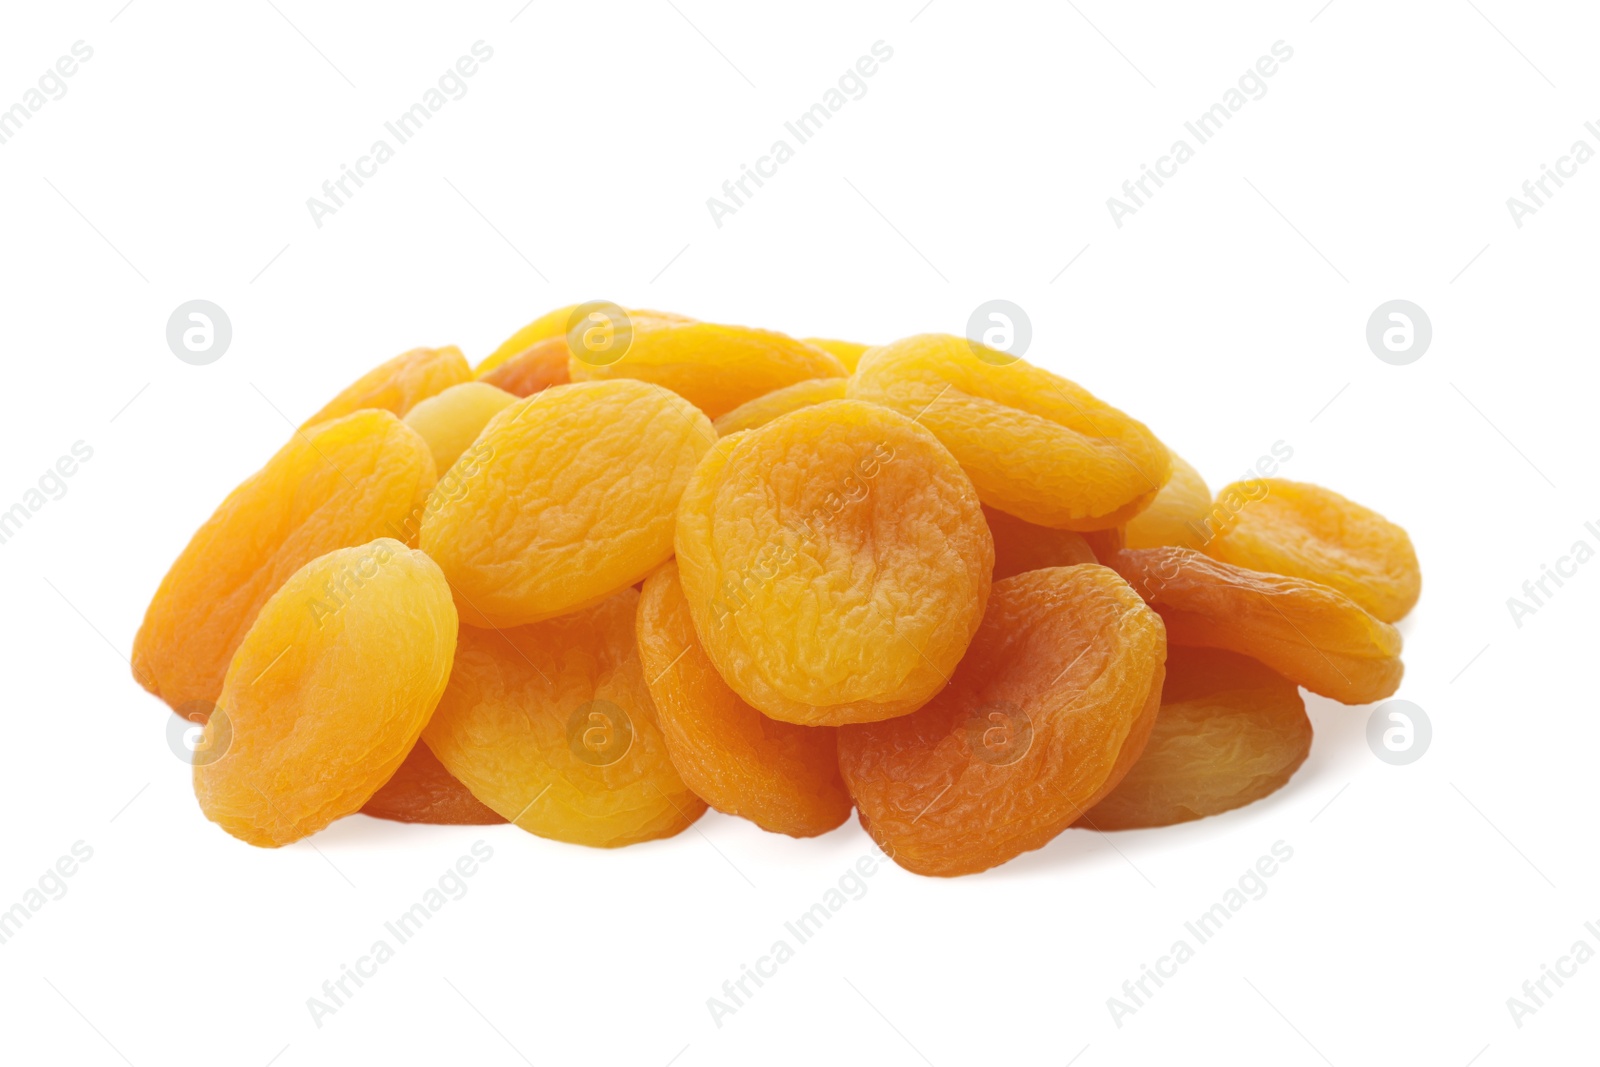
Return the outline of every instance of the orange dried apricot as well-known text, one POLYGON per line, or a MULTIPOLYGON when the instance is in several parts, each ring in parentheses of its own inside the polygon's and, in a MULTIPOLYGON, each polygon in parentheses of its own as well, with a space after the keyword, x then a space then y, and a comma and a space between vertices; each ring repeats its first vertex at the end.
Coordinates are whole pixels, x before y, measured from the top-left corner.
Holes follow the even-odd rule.
POLYGON ((719 435, 725 436, 742 430, 755 429, 789 412, 831 400, 845 399, 845 378, 820 378, 799 382, 752 399, 714 420, 714 426, 719 435))
POLYGON ((1417 557, 1407 532, 1377 513, 1319 486, 1274 477, 1229 485, 1218 494, 1218 512, 1229 516, 1204 547, 1206 554, 1220 561, 1251 569, 1307 579, 1335 588, 1387 623, 1405 617, 1420 596, 1421 578, 1417 557))
POLYGON ((420 401, 452 386, 472 379, 472 372, 458 348, 447 346, 439 349, 417 348, 402 354, 378 366, 348 386, 302 425, 306 427, 363 409, 374 408, 386 410, 401 417, 420 401))
MULTIPOLYGON (((586 305, 572 304, 552 310, 538 317, 517 331, 476 367, 476 376, 483 378, 502 365, 507 363, 537 344, 549 339, 566 337, 573 322, 573 315, 586 305)), ((634 325, 657 323, 685 323, 695 321, 674 313, 643 309, 626 312, 634 325)))
POLYGON ((195 534, 164 577, 149 606, 133 646, 132 671, 143 686, 186 717, 204 719, 221 690, 229 662, 265 602, 296 570, 330 550, 364 543, 384 534, 399 535, 424 503, 435 482, 435 468, 426 441, 386 410, 364 410, 300 431, 259 471, 236 487, 195 534))
POLYGON ((593 607, 536 624, 492 632, 463 626, 450 683, 422 736, 445 768, 491 809, 523 829, 545 838, 600 847, 614 847, 675 835, 704 813, 706 804, 685 785, 669 759, 639 657, 634 629, 639 592, 629 587, 593 607))
POLYGON ((1365 704, 1394 694, 1404 669, 1399 657, 1402 642, 1398 631, 1337 590, 1313 581, 1250 570, 1224 563, 1195 550, 1168 546, 1124 551, 1113 556, 1112 565, 1163 616, 1171 644, 1219 648, 1250 656, 1313 692, 1347 704, 1365 704))
POLYGON ((510 405, 488 423, 474 446, 477 461, 452 498, 432 501, 422 521, 419 545, 440 563, 455 592, 463 621, 476 626, 516 626, 549 618, 596 603, 641 579, 672 555, 676 507, 691 472, 716 438, 708 419, 683 399, 656 385, 626 379, 556 386, 510 405))
POLYGON ((1171 477, 1147 508, 1131 518, 1125 526, 1125 547, 1140 548, 1170 545, 1197 547, 1194 529, 1203 527, 1212 508, 1212 495, 1203 478, 1196 469, 1176 454, 1169 452, 1172 469, 1171 477))
POLYGON ((1102 402, 1076 384, 1008 355, 956 336, 920 335, 871 349, 863 357, 848 385, 848 396, 884 405, 911 417, 931 430, 959 460, 986 504, 1039 526, 1086 531, 1120 525, 1150 504, 1170 476, 1170 458, 1166 448, 1143 424, 1102 402))
POLYGON ((840 768, 867 832, 900 865, 916 873, 947 876, 983 871, 1046 844, 1114 788, 1139 757, 1155 720, 1162 687, 1165 644, 1162 622, 1114 572, 1097 564, 1030 571, 996 583, 983 624, 948 688, 914 714, 878 723, 843 726, 839 731, 840 768))
POLYGON ((699 642, 681 586, 676 563, 669 562, 647 579, 638 607, 637 634, 640 654, 670 758, 689 787, 718 811, 747 818, 765 830, 805 838, 832 830, 846 821, 853 806, 838 771, 834 729, 800 726, 771 719, 744 702, 719 675, 699 642))
POLYGON ((423 554, 388 537, 321 555, 292 574, 264 605, 231 661, 216 711, 206 725, 200 750, 220 753, 220 758, 194 764, 194 787, 203 813, 232 835, 253 845, 275 847, 295 841, 362 807, 397 772, 435 708, 450 674, 458 623, 448 588, 437 566, 423 554))
POLYGON ((983 511, 993 537, 995 550, 994 582, 1031 570, 1098 562, 1089 542, 1077 532, 1038 526, 984 505, 983 511))
POLYGON ((838 400, 794 411, 760 428, 724 437, 695 470, 679 506, 676 545, 681 581, 706 654, 739 697, 773 718, 814 727, 906 715, 942 689, 980 623, 991 583, 994 546, 976 494, 958 465, 933 435, 903 415, 860 401, 838 400))
POLYGON ((804 338, 805 342, 832 354, 844 365, 847 371, 853 372, 859 362, 861 356, 872 346, 849 341, 820 338, 804 338))
POLYGON ((515 396, 525 397, 539 392, 554 385, 565 384, 571 381, 568 372, 569 351, 564 335, 539 341, 478 375, 478 380, 499 388, 515 396))
POLYGON ((405 423, 420 434, 429 445, 438 475, 444 475, 468 447, 472 445, 487 422, 497 413, 516 401, 517 397, 492 385, 474 381, 453 386, 434 396, 420 401, 404 418, 405 423))
POLYGON ((1175 647, 1169 650, 1160 710, 1142 754, 1120 783, 1088 812, 1081 824, 1091 829, 1114 830, 1167 826, 1228 811, 1257 801, 1283 787, 1308 756, 1313 730, 1297 685, 1252 659, 1222 650, 1175 647))
POLYGON ((573 381, 635 379, 659 384, 679 394, 711 418, 716 419, 749 400, 797 382, 824 377, 844 377, 847 372, 836 356, 780 333, 752 328, 704 323, 635 323, 631 339, 621 357, 592 355, 580 345, 574 345, 568 371, 573 381))
POLYGON ((420 742, 414 746, 392 778, 379 789, 360 810, 362 814, 387 820, 411 823, 464 825, 484 825, 502 823, 507 821, 476 799, 469 790, 450 774, 426 746, 420 742))

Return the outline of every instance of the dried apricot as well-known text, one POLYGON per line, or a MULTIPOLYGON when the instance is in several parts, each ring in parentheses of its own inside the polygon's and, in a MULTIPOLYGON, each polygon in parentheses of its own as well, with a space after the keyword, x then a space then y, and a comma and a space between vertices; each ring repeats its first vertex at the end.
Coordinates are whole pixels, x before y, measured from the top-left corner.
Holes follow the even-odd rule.
POLYGON ((554 385, 565 384, 571 381, 568 372, 569 350, 564 336, 555 336, 541 341, 495 365, 491 370, 480 372, 478 380, 497 387, 518 397, 526 397, 554 385))
POLYGON ((783 387, 743 403, 733 410, 714 420, 714 428, 723 436, 739 431, 757 428, 789 412, 831 400, 845 399, 845 378, 821 378, 807 380, 783 387))
POLYGON ((571 380, 637 379, 661 385, 679 394, 711 418, 716 419, 744 403, 776 389, 810 379, 845 376, 847 372, 836 356, 780 333, 752 328, 701 323, 635 323, 631 341, 619 357, 598 357, 575 343, 569 366, 571 380))
MULTIPOLYGON (((573 324, 573 316, 582 309, 592 306, 610 306, 600 302, 592 302, 588 305, 574 304, 555 309, 540 316, 517 331, 476 367, 476 375, 482 379, 492 371, 523 353, 535 345, 548 339, 566 337, 573 324)), ((626 312, 632 324, 671 323, 687 323, 695 320, 673 313, 642 309, 626 312)))
POLYGON ((386 410, 401 417, 420 401, 452 386, 472 379, 472 372, 460 351, 454 345, 437 349, 417 348, 402 354, 378 366, 341 391, 338 395, 304 423, 306 427, 363 409, 374 408, 386 410))
POLYGON ((795 411, 760 428, 724 437, 695 470, 679 506, 676 545, 681 579, 705 652, 731 687, 747 702, 773 718, 813 727, 888 718, 915 710, 943 687, 979 625, 991 582, 994 547, 975 492, 958 465, 933 435, 910 419, 869 403, 841 399, 795 411))
POLYGON ((216 711, 206 725, 201 747, 222 756, 194 766, 194 785, 203 813, 227 832, 251 844, 273 848, 300 839, 361 808, 398 770, 435 708, 449 676, 459 623, 443 575, 430 559, 390 538, 321 555, 292 574, 264 605, 231 661, 216 711))
POLYGON ((1030 571, 996 583, 980 630, 948 687, 916 713, 887 721, 839 728, 840 768, 868 833, 900 865, 916 873, 946 876, 982 871, 1046 844, 1114 788, 1138 758, 1156 718, 1162 686, 1165 645, 1162 622, 1114 572, 1097 564, 1030 571))
POLYGON ((536 624, 492 632, 463 626, 450 683, 423 735, 425 741, 449 772, 490 808, 531 834, 573 843, 609 848, 675 835, 704 813, 705 803, 685 785, 669 759, 639 657, 634 631, 639 592, 629 587, 593 607, 536 624))
POLYGON ((1170 453, 1172 475, 1148 507, 1130 519, 1125 526, 1125 547, 1142 548, 1169 545, 1197 547, 1195 529, 1203 526, 1212 508, 1212 495, 1203 478, 1195 468, 1174 453, 1170 453))
POLYGON ((443 475, 475 440, 489 419, 518 399, 512 394, 482 382, 464 382, 419 402, 405 417, 404 422, 418 432, 429 445, 438 474, 443 475))
POLYGON ((400 535, 410 518, 418 513, 435 483, 435 468, 426 441, 387 411, 363 410, 298 432, 262 469, 239 485, 196 532, 163 579, 149 606, 135 641, 131 658, 134 675, 145 688, 188 717, 204 719, 220 692, 230 661, 262 606, 293 572, 330 550, 364 543, 383 534, 400 535))
POLYGON ((1297 686, 1262 664, 1243 656, 1221 650, 1174 647, 1169 652, 1159 714, 1143 753, 1117 787, 1090 810, 1080 825, 1101 831, 1166 826, 1240 808, 1283 787, 1309 754, 1313 731, 1297 686))
POLYGON ((471 792, 448 772, 425 744, 419 742, 414 746, 392 778, 380 788, 360 810, 364 815, 400 822, 433 824, 482 825, 502 823, 507 821, 476 799, 471 792))
POLYGON ((1347 704, 1368 703, 1394 694, 1403 672, 1400 634, 1339 591, 1313 581, 1255 571, 1216 561, 1196 550, 1168 546, 1119 552, 1112 564, 1165 620, 1171 644, 1219 648, 1250 656, 1310 691, 1347 704))
POLYGON ((1420 596, 1421 578, 1418 560, 1407 531, 1375 512, 1320 486, 1273 478, 1226 486, 1217 496, 1217 510, 1228 517, 1203 548, 1211 558, 1242 567, 1316 581, 1340 591, 1381 620, 1392 623, 1407 615, 1420 596))
POLYGON ((638 607, 637 634, 640 654, 668 752, 687 785, 718 811, 747 818, 766 830, 798 837, 815 836, 837 827, 846 820, 853 806, 839 774, 833 728, 800 726, 771 719, 744 702, 717 673, 696 635, 675 563, 669 562, 647 579, 638 607))
POLYGON ((920 335, 868 350, 850 380, 847 396, 887 406, 924 424, 948 447, 971 478, 985 504, 1040 526, 1085 531, 1120 525, 1150 504, 1170 475, 1170 457, 1165 447, 1143 424, 1100 401, 1078 385, 1011 356, 956 336, 920 335))
POLYGON ((848 341, 819 338, 804 338, 805 342, 832 354, 844 365, 847 371, 853 372, 859 362, 861 356, 872 346, 848 341))
POLYGON ((672 555, 675 508, 691 472, 716 438, 708 419, 681 398, 660 387, 638 381, 618 380, 557 386, 516 402, 493 418, 478 437, 474 469, 452 498, 432 501, 421 525, 420 545, 438 562, 452 584, 463 620, 474 626, 517 626, 563 614, 594 603, 638 581, 672 555))
POLYGON ((1035 525, 985 505, 983 510, 994 540, 995 552, 994 582, 1031 570, 1098 562, 1096 555, 1083 535, 1073 531, 1052 529, 1035 525))

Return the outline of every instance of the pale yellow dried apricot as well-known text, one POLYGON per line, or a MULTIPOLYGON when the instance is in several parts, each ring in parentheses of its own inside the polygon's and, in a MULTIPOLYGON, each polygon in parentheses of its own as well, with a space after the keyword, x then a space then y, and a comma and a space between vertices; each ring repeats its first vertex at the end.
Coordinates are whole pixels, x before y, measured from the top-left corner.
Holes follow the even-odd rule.
POLYGON ((1335 588, 1387 623, 1406 616, 1420 596, 1421 580, 1419 562, 1407 532, 1375 512, 1321 486, 1275 478, 1265 478, 1226 486, 1217 496, 1216 514, 1227 517, 1202 548, 1212 558, 1242 567, 1311 580, 1335 588))
POLYGON ((453 386, 434 396, 421 401, 406 414, 404 422, 418 432, 429 445, 438 474, 442 477, 474 441, 492 416, 516 401, 517 397, 492 385, 474 381, 453 386))
POLYGON ((454 385, 471 380, 472 372, 458 348, 447 346, 439 349, 417 348, 402 354, 378 366, 347 387, 302 425, 309 426, 367 408, 383 409, 402 417, 417 403, 454 385))
POLYGON ((1141 756, 1118 785, 1089 811, 1080 825, 1103 831, 1172 825, 1242 807, 1281 789, 1308 756, 1313 730, 1297 685, 1250 658, 1221 650, 1175 647, 1169 649, 1160 712, 1141 756))
POLYGON ((435 708, 450 674, 458 623, 448 588, 437 566, 423 554, 387 537, 327 553, 294 572, 263 606, 231 661, 216 710, 208 720, 199 750, 218 753, 218 758, 194 763, 194 787, 203 813, 229 833, 255 846, 276 847, 295 841, 362 807, 397 772, 435 708))
POLYGON ((1162 687, 1165 640, 1161 621, 1113 571, 1096 564, 1029 571, 995 584, 982 627, 948 687, 916 713, 881 722, 839 728, 840 769, 860 812, 861 825, 898 864, 916 873, 947 876, 979 872, 1046 844, 1112 790, 1136 762, 1155 721, 1162 687))
POLYGON ((991 582, 994 546, 975 491, 955 461, 933 435, 910 419, 875 405, 841 399, 801 409, 761 427, 723 438, 696 469, 679 506, 676 545, 681 580, 706 654, 736 693, 768 716, 803 725, 836 725, 904 715, 941 690, 980 623, 991 582))
POLYGON ((847 371, 834 355, 781 333, 745 327, 700 323, 640 323, 635 321, 631 341, 618 358, 611 347, 594 354, 573 343, 569 371, 572 381, 634 379, 660 384, 686 398, 713 420, 754 398, 798 382, 823 377, 844 377, 847 371))
POLYGON ((1172 469, 1171 477, 1148 507, 1127 521, 1124 532, 1126 548, 1142 548, 1170 545, 1194 548, 1199 546, 1195 531, 1202 528, 1212 507, 1212 495, 1203 478, 1196 469, 1175 453, 1170 453, 1172 469))
POLYGON ((463 825, 484 825, 502 823, 506 820, 473 796, 470 791, 449 773, 423 742, 414 746, 392 778, 375 793, 360 810, 362 814, 387 820, 412 823, 463 825))
POLYGON ((561 841, 601 847, 614 847, 675 835, 704 813, 706 804, 685 785, 668 756, 637 650, 634 620, 640 593, 629 587, 594 607, 536 624, 493 631, 463 627, 450 683, 425 731, 424 740, 446 769, 491 809, 530 833, 561 841))
POLYGON ((1052 529, 1035 525, 985 505, 983 510, 994 540, 995 552, 994 582, 1031 570, 1098 562, 1097 556, 1085 536, 1073 531, 1052 529))
POLYGON ((1400 633, 1337 590, 1313 581, 1250 570, 1217 561, 1197 551, 1171 546, 1118 552, 1111 563, 1162 616, 1172 645, 1221 648, 1255 658, 1310 691, 1347 704, 1369 703, 1394 694, 1403 674, 1400 633))
POLYGON ((832 400, 845 399, 846 378, 830 378, 812 379, 781 388, 748 401, 713 421, 718 434, 724 436, 743 430, 754 429, 794 410, 832 400))
POLYGON ((805 342, 832 354, 844 365, 847 371, 853 372, 863 354, 872 346, 849 341, 821 338, 804 338, 805 342))
POLYGON ((853 806, 839 774, 833 728, 798 726, 767 717, 742 700, 717 673, 696 635, 675 563, 669 562, 647 579, 638 605, 637 634, 640 654, 669 755, 688 786, 718 811, 747 818, 766 830, 798 837, 814 837, 845 822, 853 806))
POLYGON ((435 484, 435 467, 424 439, 386 410, 364 410, 300 431, 258 472, 239 485, 195 534, 164 577, 149 606, 133 646, 132 671, 142 685, 185 716, 203 721, 220 693, 230 660, 265 602, 295 571, 322 554, 387 535, 403 538, 435 484))
POLYGON ((1016 358, 959 337, 922 334, 867 351, 850 380, 847 396, 891 407, 930 429, 958 459, 987 505, 1041 526, 1086 531, 1120 525, 1148 506, 1168 479, 1171 461, 1166 447, 1141 423, 1101 401, 1076 384, 1016 358))
POLYGON ((556 616, 597 602, 638 581, 672 555, 676 507, 690 474, 716 438, 708 419, 679 396, 649 383, 624 379, 557 386, 516 402, 491 419, 474 445, 474 465, 451 498, 431 501, 422 522, 419 544, 438 562, 451 583, 463 621, 475 626, 516 626, 556 616))

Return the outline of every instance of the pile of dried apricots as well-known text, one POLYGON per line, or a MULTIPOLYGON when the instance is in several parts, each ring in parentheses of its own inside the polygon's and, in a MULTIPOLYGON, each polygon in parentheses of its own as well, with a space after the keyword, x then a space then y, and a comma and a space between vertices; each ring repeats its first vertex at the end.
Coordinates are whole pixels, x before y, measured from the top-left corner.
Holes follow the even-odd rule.
POLYGON ((528 324, 473 370, 455 347, 412 350, 372 370, 319 410, 203 524, 160 584, 134 644, 134 676, 187 720, 205 724, 191 762, 203 814, 243 842, 280 847, 356 812, 413 823, 502 823, 556 840, 609 848, 679 834, 710 806, 796 838, 824 834, 858 812, 862 827, 905 869, 944 876, 982 871, 1044 844, 1073 824, 1108 830, 1169 825, 1240 807, 1280 789, 1308 755, 1312 731, 1299 688, 1353 705, 1389 697, 1401 681, 1399 620, 1419 598, 1420 572, 1408 534, 1376 513, 1318 486, 1260 476, 1211 493, 1200 476, 1141 423, 1061 377, 964 338, 926 334, 871 348, 593 303, 558 309, 528 324))

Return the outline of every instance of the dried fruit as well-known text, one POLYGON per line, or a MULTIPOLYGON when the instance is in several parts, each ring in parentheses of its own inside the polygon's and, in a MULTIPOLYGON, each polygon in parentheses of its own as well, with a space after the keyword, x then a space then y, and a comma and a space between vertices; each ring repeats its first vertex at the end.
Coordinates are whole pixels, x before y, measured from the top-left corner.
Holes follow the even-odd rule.
POLYGON ((847 371, 853 372, 859 362, 860 358, 871 346, 848 341, 819 338, 805 338, 805 342, 832 354, 844 365, 847 371))
POLYGON ((706 654, 741 698, 773 718, 804 725, 836 725, 904 715, 940 691, 980 623, 991 582, 994 549, 976 494, 954 459, 927 430, 892 410, 844 399, 802 409, 759 428, 723 438, 695 471, 679 507, 676 544, 681 580, 706 654))
POLYGON ((812 379, 781 388, 746 402, 713 421, 718 434, 724 436, 743 430, 755 429, 789 412, 831 400, 845 399, 846 378, 812 379))
POLYGON ((639 593, 630 587, 591 608, 533 625, 490 631, 463 627, 450 683, 423 735, 426 743, 444 766, 490 808, 527 831, 551 839, 601 847, 614 847, 675 835, 704 813, 705 803, 684 784, 668 757, 639 658, 634 631, 639 593))
POLYGON ((573 381, 635 379, 654 383, 675 391, 714 420, 757 396, 809 379, 846 376, 844 365, 831 354, 783 334, 751 328, 703 323, 642 323, 635 319, 631 342, 621 356, 593 354, 575 344, 568 371, 573 381))
POLYGON ((500 362, 488 371, 480 371, 479 380, 519 397, 525 397, 537 393, 550 386, 569 383, 570 379, 568 372, 569 350, 564 336, 557 336, 540 341, 500 362))
POLYGON ((1105 831, 1172 825, 1231 810, 1259 800, 1284 786, 1309 754, 1313 729, 1296 685, 1254 660, 1227 651, 1176 647, 1169 650, 1160 710, 1144 752, 1118 786, 1089 811, 1080 825, 1105 831))
POLYGON ((718 811, 747 818, 766 830, 798 837, 817 836, 846 821, 853 805, 839 776, 833 728, 800 726, 771 719, 744 702, 722 679, 702 649, 681 587, 676 564, 669 562, 647 580, 638 606, 637 633, 640 654, 669 755, 688 786, 718 811))
POLYGON ((1204 547, 1207 556, 1242 567, 1306 579, 1338 589, 1382 621, 1396 622, 1410 611, 1420 595, 1421 579, 1417 556, 1405 530, 1375 512, 1323 487, 1274 477, 1226 486, 1218 495, 1216 512, 1229 516, 1204 547))
POLYGON ((994 582, 1031 570, 1096 562, 1097 558, 1085 536, 1076 532, 1038 526, 986 506, 983 510, 994 540, 995 551, 994 582))
POLYGON ((948 687, 915 714, 877 723, 841 727, 839 734, 840 767, 868 833, 900 865, 916 873, 948 876, 985 870, 1047 843, 1110 791, 1136 761, 1155 720, 1162 687, 1165 642, 1161 620, 1109 569, 1094 564, 1032 571, 995 583, 982 627, 948 687))
POLYGON ((405 417, 405 423, 420 434, 429 445, 437 473, 442 476, 474 441, 491 417, 518 399, 512 394, 482 382, 465 382, 419 402, 405 417))
POLYGON ((434 824, 481 825, 502 823, 507 821, 476 799, 471 792, 448 772, 423 742, 414 746, 392 778, 380 788, 360 810, 365 815, 400 822, 434 824))
POLYGON ((229 666, 217 710, 206 725, 201 746, 222 756, 194 766, 194 787, 203 813, 230 834, 256 846, 275 847, 295 841, 362 807, 397 772, 445 690, 456 642, 457 617, 442 573, 425 555, 387 537, 320 556, 293 573, 264 605, 229 666))
POLYGON ((182 714, 202 721, 219 695, 229 663, 264 603, 289 577, 308 562, 332 550, 362 544, 384 534, 403 537, 408 524, 419 512, 436 479, 427 442, 388 411, 365 410, 300 431, 259 471, 237 487, 198 530, 163 579, 148 608, 132 650, 133 673, 143 686, 182 714))
POLYGON ((1177 546, 1122 551, 1111 563, 1165 620, 1170 644, 1224 649, 1252 657, 1310 691, 1347 704, 1368 703, 1394 694, 1402 674, 1400 633, 1336 590, 1312 581, 1249 570, 1214 560, 1199 552, 1177 546))
POLYGON ((868 350, 850 380, 847 396, 888 406, 927 427, 948 447, 971 478, 985 504, 1041 526, 1086 531, 1120 525, 1145 508, 1169 478, 1170 460, 1167 450, 1143 424, 1100 401, 1078 385, 1003 353, 956 336, 921 335, 868 350))
POLYGON ((595 603, 641 579, 672 555, 675 508, 691 472, 716 438, 708 419, 679 397, 659 387, 635 380, 560 385, 516 402, 491 420, 475 442, 476 467, 452 498, 432 501, 421 525, 420 544, 440 565, 452 584, 463 621, 476 626, 516 626, 549 618, 595 603))
POLYGON ((460 351, 454 345, 437 349, 417 348, 402 354, 378 366, 347 387, 302 425, 306 427, 363 409, 374 408, 385 410, 402 417, 420 401, 437 394, 454 385, 471 380, 472 372, 460 351))
MULTIPOLYGON (((591 302, 591 305, 575 304, 555 309, 540 316, 517 331, 476 367, 476 375, 484 379, 490 372, 507 363, 537 344, 548 339, 566 337, 573 324, 574 313, 587 306, 600 306, 603 302, 591 302)), ((645 309, 638 309, 626 312, 633 327, 655 324, 693 322, 690 318, 672 313, 645 309)))
POLYGON ((1195 468, 1174 453, 1169 453, 1172 467, 1171 477, 1148 507, 1130 519, 1125 526, 1125 547, 1142 548, 1169 545, 1188 547, 1199 547, 1195 529, 1202 529, 1212 509, 1211 493, 1204 480, 1195 468))

